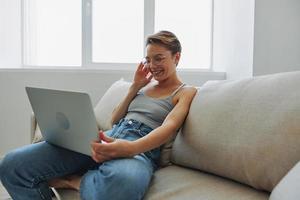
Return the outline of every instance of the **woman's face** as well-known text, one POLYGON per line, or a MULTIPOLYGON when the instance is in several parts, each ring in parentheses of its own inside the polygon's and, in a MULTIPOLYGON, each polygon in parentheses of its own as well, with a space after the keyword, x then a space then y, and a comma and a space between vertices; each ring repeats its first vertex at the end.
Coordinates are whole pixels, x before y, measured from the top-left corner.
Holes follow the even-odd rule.
POLYGON ((150 44, 146 46, 147 56, 145 57, 146 61, 146 66, 149 67, 154 79, 158 81, 163 80, 164 80, 174 73, 176 72, 176 65, 178 62, 180 57, 180 53, 179 52, 174 55, 172 55, 171 51, 162 46, 161 46, 157 44, 150 44))

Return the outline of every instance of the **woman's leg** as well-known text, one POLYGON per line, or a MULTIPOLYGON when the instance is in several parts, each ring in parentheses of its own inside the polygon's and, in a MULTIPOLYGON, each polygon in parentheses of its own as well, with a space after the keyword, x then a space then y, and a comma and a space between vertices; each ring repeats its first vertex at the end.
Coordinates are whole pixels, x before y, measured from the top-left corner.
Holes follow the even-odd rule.
POLYGON ((67 150, 50 144, 45 142, 35 144, 29 145, 15 150, 7 154, 0 164, 0 178, 4 186, 14 200, 26 200, 51 199, 50 189, 47 181, 56 177, 66 176, 64 175, 75 173, 81 170, 87 169, 96 163, 88 156, 67 150))
POLYGON ((48 183, 50 187, 53 187, 57 189, 71 189, 79 191, 81 178, 82 178, 82 175, 74 174, 70 175, 68 175, 64 177, 60 177, 49 180, 48 183))
POLYGON ((80 191, 81 199, 84 200, 97 200, 102 199, 125 200, 138 200, 142 199, 147 189, 151 179, 153 173, 153 169, 151 161, 146 157, 142 155, 138 155, 132 158, 117 159, 105 162, 96 169, 88 171, 81 179, 80 191))

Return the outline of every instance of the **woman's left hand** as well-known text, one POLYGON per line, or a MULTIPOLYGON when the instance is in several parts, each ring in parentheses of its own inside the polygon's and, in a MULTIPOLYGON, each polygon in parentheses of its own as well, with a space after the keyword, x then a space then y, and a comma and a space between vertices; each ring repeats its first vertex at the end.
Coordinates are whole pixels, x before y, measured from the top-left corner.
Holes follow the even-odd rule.
POLYGON ((116 158, 125 157, 131 157, 134 155, 131 141, 129 141, 121 139, 117 139, 106 136, 103 131, 100 131, 99 134, 102 141, 100 144, 99 141, 93 141, 91 142, 92 156, 93 160, 99 163, 116 158))
POLYGON ((148 84, 151 80, 153 77, 153 76, 150 72, 150 68, 146 65, 145 65, 141 62, 138 66, 136 70, 134 75, 133 84, 135 84, 139 86, 139 88, 141 88, 148 84))

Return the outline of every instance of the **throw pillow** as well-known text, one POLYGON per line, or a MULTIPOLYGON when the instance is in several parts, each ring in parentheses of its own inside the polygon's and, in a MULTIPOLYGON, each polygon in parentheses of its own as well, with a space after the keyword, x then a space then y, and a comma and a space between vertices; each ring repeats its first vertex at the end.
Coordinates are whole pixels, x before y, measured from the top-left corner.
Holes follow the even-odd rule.
POLYGON ((111 120, 112 112, 114 109, 121 101, 126 95, 131 83, 123 80, 124 79, 120 79, 112 84, 108 90, 105 93, 97 104, 94 110, 99 129, 104 130, 108 130, 112 128, 111 120))

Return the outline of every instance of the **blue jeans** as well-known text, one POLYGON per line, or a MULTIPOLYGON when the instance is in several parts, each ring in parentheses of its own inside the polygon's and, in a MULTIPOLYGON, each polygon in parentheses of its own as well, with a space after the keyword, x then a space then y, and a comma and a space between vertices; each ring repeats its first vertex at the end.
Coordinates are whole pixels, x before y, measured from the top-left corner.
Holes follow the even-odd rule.
MULTIPOLYGON (((48 180, 59 177, 76 173, 82 173, 83 175, 80 186, 80 195, 82 200, 111 200, 128 199, 133 200, 142 199, 147 189, 154 171, 156 170, 160 151, 157 149, 129 158, 115 159, 100 164, 93 161, 90 156, 85 155, 78 153, 44 142, 40 142, 17 149, 7 154, 0 164, 0 176, 2 183, 14 200, 20 200, 51 199, 51 191, 48 184, 48 180)), ((148 134, 152 129, 146 125, 134 120, 122 119, 118 124, 114 125, 113 129, 106 132, 108 136, 130 140, 135 140, 148 134)))

